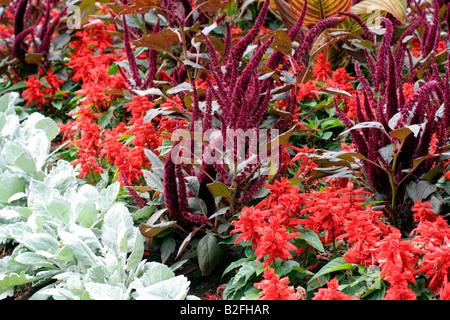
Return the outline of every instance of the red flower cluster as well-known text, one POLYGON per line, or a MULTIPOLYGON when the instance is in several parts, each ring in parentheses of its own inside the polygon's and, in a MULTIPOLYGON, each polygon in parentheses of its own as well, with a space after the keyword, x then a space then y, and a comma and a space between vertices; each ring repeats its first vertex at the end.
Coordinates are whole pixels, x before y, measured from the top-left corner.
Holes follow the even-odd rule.
MULTIPOLYGON (((58 78, 54 73, 49 71, 41 79, 34 75, 29 76, 28 80, 24 80, 24 82, 27 87, 22 93, 22 97, 26 102, 25 106, 29 106, 32 102, 36 103, 37 108, 42 109, 43 104, 49 104, 52 100, 56 92, 62 91, 60 85, 65 81, 58 78), (41 81, 47 82, 43 84, 41 81)), ((39 75, 42 76, 43 74, 42 70, 39 70, 39 75)), ((67 94, 62 94, 63 98, 67 96, 67 94)))
POLYGON ((303 199, 304 207, 300 212, 307 215, 306 219, 299 220, 301 224, 317 233, 326 232, 323 243, 334 243, 337 237, 341 235, 345 230, 343 223, 350 213, 357 211, 364 211, 363 204, 365 201, 365 195, 369 196, 371 194, 360 189, 353 191, 354 185, 345 178, 340 180, 333 180, 331 185, 323 190, 318 192, 313 190, 308 194, 304 194, 298 195, 303 199))
POLYGON ((345 294, 342 292, 338 290, 339 286, 339 282, 336 278, 331 280, 327 281, 327 288, 319 288, 312 299, 313 300, 353 300, 353 298, 349 295, 345 294))
POLYGON ((423 272, 430 280, 429 287, 436 295, 440 295, 441 300, 450 299, 448 293, 449 281, 448 276, 450 273, 450 227, 446 221, 440 216, 434 214, 430 208, 431 203, 422 203, 418 201, 413 208, 414 216, 415 221, 419 221, 417 227, 411 232, 410 236, 416 235, 413 240, 416 245, 423 249, 422 254, 425 252, 423 256, 423 261, 419 262, 419 267, 416 273, 423 272))
POLYGON ((253 285, 258 289, 262 289, 262 292, 259 293, 259 300, 299 300, 295 293, 293 286, 288 286, 289 282, 289 278, 287 277, 280 279, 278 275, 274 273, 274 269, 270 268, 265 270, 263 275, 264 279, 260 282, 253 285))
MULTIPOLYGON (((131 183, 139 181, 142 174, 142 169, 150 164, 145 155, 144 149, 150 149, 157 153, 155 149, 161 145, 162 138, 160 132, 166 130, 172 130, 177 125, 171 120, 164 124, 161 118, 155 117, 152 122, 144 122, 145 113, 154 107, 153 102, 149 101, 148 96, 134 96, 129 103, 124 104, 123 120, 129 120, 119 123, 115 128, 105 129, 97 123, 101 114, 96 112, 107 110, 111 104, 128 86, 121 74, 109 74, 109 69, 113 62, 122 60, 126 58, 122 50, 112 50, 112 38, 106 31, 115 31, 114 25, 106 25, 102 22, 90 24, 90 27, 76 33, 78 40, 71 42, 70 46, 74 50, 70 53, 71 59, 68 64, 72 69, 72 80, 81 82, 81 89, 77 94, 83 97, 79 101, 80 106, 78 111, 72 114, 76 119, 60 126, 64 141, 70 140, 76 148, 78 155, 76 160, 71 163, 75 165, 80 164, 80 177, 84 178, 89 174, 101 173, 105 168, 101 158, 107 159, 108 163, 115 166, 118 172, 122 172, 125 178, 131 183)), ((121 174, 118 179, 123 183, 121 174)))
POLYGON ((263 265, 265 267, 269 266, 275 259, 279 258, 285 261, 292 256, 290 252, 297 249, 289 240, 296 238, 300 232, 289 232, 291 228, 295 226, 296 219, 291 219, 296 211, 297 213, 300 205, 298 201, 294 202, 300 189, 289 185, 289 180, 282 178, 281 182, 275 182, 275 186, 268 186, 272 191, 271 195, 255 207, 247 207, 243 209, 239 219, 233 222, 235 227, 231 234, 241 232, 235 243, 242 240, 247 241, 252 240, 252 246, 255 250, 255 254, 258 260, 265 258, 263 265))
MULTIPOLYGON (((296 255, 304 252, 303 248, 296 248, 291 241, 298 236, 300 232, 293 232, 297 226, 301 225, 316 232, 326 244, 344 241, 348 246, 343 256, 348 262, 368 266, 378 266, 384 281, 390 285, 383 300, 412 300, 418 298, 410 286, 416 284, 416 275, 422 274, 429 279, 429 287, 441 300, 450 299, 450 284, 449 280, 450 268, 450 227, 442 217, 434 214, 429 203, 416 202, 412 210, 417 225, 410 235, 410 239, 404 240, 399 230, 380 221, 383 215, 381 211, 373 210, 370 205, 364 207, 365 197, 371 195, 361 189, 354 189, 354 184, 346 179, 332 179, 329 186, 325 187, 320 191, 313 190, 309 193, 300 193, 299 187, 290 185, 288 179, 283 178, 272 185, 264 185, 272 191, 269 196, 256 206, 244 208, 234 224, 235 229, 231 233, 241 233, 236 241, 251 241, 258 260, 265 259, 263 265, 266 269, 265 280, 254 285, 264 291, 259 294, 261 298, 293 298, 287 277, 279 280, 269 266, 277 257, 285 261, 292 258, 291 252, 296 251, 296 255)), ((320 288, 313 299, 317 300, 334 299, 352 299, 338 290, 339 284, 335 278, 327 283, 328 289, 320 288)))

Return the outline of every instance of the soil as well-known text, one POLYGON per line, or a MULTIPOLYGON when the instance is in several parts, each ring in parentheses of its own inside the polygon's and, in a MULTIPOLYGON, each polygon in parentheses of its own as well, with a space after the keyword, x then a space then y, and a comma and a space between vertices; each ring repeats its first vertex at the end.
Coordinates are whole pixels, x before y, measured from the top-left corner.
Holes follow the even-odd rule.
MULTIPOLYGON (((39 288, 32 287, 32 285, 30 284, 26 284, 17 289, 16 287, 16 289, 13 296, 7 298, 4 300, 26 300, 30 298, 39 288)), ((4 257, 5 256, 11 255, 14 249, 15 245, 11 244, 12 243, 7 243, 3 249, 0 254, 0 259, 4 257)))
POLYGON ((191 283, 190 286, 189 295, 193 295, 203 300, 222 300, 222 294, 226 285, 233 275, 231 271, 222 277, 224 270, 229 264, 235 260, 235 256, 231 254, 224 257, 215 270, 208 276, 202 276, 201 271, 195 262, 191 259, 183 266, 185 270, 189 270, 191 267, 193 271, 186 274, 185 275, 191 283))

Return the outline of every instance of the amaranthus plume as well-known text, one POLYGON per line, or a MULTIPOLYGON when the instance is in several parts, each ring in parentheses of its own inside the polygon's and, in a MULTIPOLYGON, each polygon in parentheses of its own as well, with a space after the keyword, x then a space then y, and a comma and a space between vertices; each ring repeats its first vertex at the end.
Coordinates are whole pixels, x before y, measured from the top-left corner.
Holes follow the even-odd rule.
MULTIPOLYGON (((436 151, 437 157, 448 140, 449 112, 449 94, 448 69, 445 76, 440 75, 436 63, 431 60, 429 69, 425 74, 427 81, 410 97, 406 100, 403 90, 403 84, 413 82, 415 78, 410 78, 402 72, 404 58, 407 50, 403 43, 403 38, 392 44, 394 26, 388 18, 381 18, 386 29, 385 34, 378 49, 377 59, 369 60, 371 74, 374 86, 370 87, 369 80, 364 77, 357 62, 355 64, 356 74, 362 86, 362 97, 356 94, 356 123, 377 122, 382 125, 383 129, 372 126, 358 130, 351 130, 351 136, 357 152, 363 155, 368 159, 361 161, 364 174, 369 183, 386 201, 386 215, 394 221, 398 219, 410 220, 410 217, 402 216, 401 207, 406 184, 415 177, 420 177, 431 169, 437 158, 421 159, 429 156, 429 148, 433 134, 437 137, 436 151), (383 152, 389 148, 393 148, 396 160, 392 162, 383 152), (406 130, 407 136, 403 137, 389 133, 394 130, 406 130), (438 115, 438 108, 443 105, 443 112, 438 115), (392 51, 394 45, 398 45, 397 53, 392 51), (421 128, 418 132, 413 132, 414 128, 421 128)), ((347 128, 351 128, 355 125, 340 109, 335 101, 337 114, 347 128)), ((416 22, 405 33, 410 34, 420 25, 416 22)), ((417 74, 416 70, 409 70, 410 77, 417 74)), ((430 48, 434 48, 435 42, 430 41, 430 48)), ((425 38, 430 39, 430 33, 425 38)), ((432 27, 429 32, 434 32, 432 27)), ((367 57, 371 56, 366 52, 367 57)))
POLYGON ((47 0, 45 7, 45 13, 35 20, 28 24, 29 16, 27 19, 27 14, 29 6, 28 0, 20 0, 16 6, 16 10, 14 16, 14 40, 12 53, 13 57, 17 58, 21 63, 27 66, 31 70, 36 70, 36 65, 32 66, 25 61, 25 57, 27 52, 31 53, 31 47, 34 47, 34 53, 42 54, 47 63, 47 58, 50 51, 51 43, 52 38, 62 18, 67 12, 67 7, 63 8, 50 24, 51 0, 47 0), (25 42, 26 37, 31 34, 34 40, 29 43, 25 42), (39 46, 33 37, 38 36, 40 40, 39 46), (38 29, 40 26, 40 31, 38 35, 33 35, 38 29), (26 24, 30 25, 28 28, 26 24))

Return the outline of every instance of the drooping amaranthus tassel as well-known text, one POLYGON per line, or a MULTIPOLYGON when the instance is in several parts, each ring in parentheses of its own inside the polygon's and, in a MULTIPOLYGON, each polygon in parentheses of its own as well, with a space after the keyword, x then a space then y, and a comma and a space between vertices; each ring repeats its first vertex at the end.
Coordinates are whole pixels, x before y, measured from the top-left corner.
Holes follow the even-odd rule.
POLYGON ((271 90, 271 86, 267 84, 266 92, 264 96, 265 97, 260 98, 259 102, 258 103, 250 114, 250 115, 254 114, 250 118, 250 120, 248 124, 248 128, 257 128, 259 125, 264 114, 267 112, 271 98, 270 92, 271 90), (262 103, 261 101, 262 98, 262 103))
POLYGON ((193 131, 194 127, 194 122, 200 119, 201 112, 200 112, 198 95, 196 86, 194 80, 192 83, 192 88, 193 98, 192 109, 191 122, 192 124, 190 128, 190 131, 193 131))
POLYGON ((225 41, 225 45, 224 50, 222 55, 222 59, 223 63, 226 63, 228 61, 230 54, 231 49, 232 37, 231 28, 227 20, 225 23, 226 30, 225 41))
POLYGON ((268 48, 270 47, 274 40, 274 36, 271 36, 263 45, 259 46, 259 47, 253 55, 249 62, 242 72, 240 77, 238 78, 236 82, 235 89, 237 88, 241 88, 245 91, 248 85, 249 81, 249 80, 254 70, 258 68, 260 62, 268 48))
POLYGON ((364 37, 365 39, 370 41, 375 42, 376 38, 375 34, 371 32, 366 23, 357 15, 351 12, 337 12, 338 14, 350 17, 351 18, 360 26, 364 33, 364 37))
POLYGON ((414 116, 418 113, 417 109, 422 109, 416 106, 414 114, 411 114, 414 106, 416 105, 423 104, 424 102, 428 101, 428 97, 434 89, 434 88, 440 84, 436 81, 430 81, 422 86, 418 91, 414 93, 412 97, 408 100, 403 108, 402 108, 400 117, 397 122, 395 128, 396 129, 403 126, 410 124, 418 124, 414 120, 414 116), (408 122, 409 117, 412 119, 408 122))
MULTIPOLYGON (((234 89, 232 95, 232 105, 231 112, 228 116, 228 124, 234 128, 243 128, 237 124, 242 125, 242 121, 244 118, 248 118, 247 112, 250 111, 250 107, 244 108, 244 104, 242 97, 248 96, 246 92, 247 91, 249 82, 253 73, 257 69, 262 58, 267 49, 269 48, 273 41, 275 37, 270 37, 267 42, 260 46, 256 51, 247 65, 244 69, 234 85, 234 89)), ((254 105, 254 101, 248 101, 253 105, 254 105)))
POLYGON ((439 4, 437 0, 433 0, 432 2, 433 10, 434 10, 433 15, 433 23, 425 39, 425 43, 422 49, 422 55, 425 57, 429 55, 433 50, 436 50, 439 42, 440 30, 440 18, 439 14, 440 12, 440 8, 439 4))
MULTIPOLYGON (((143 89, 147 89, 153 87, 153 80, 155 80, 155 76, 158 68, 157 63, 158 52, 156 50, 150 49, 149 50, 149 67, 148 71, 147 78, 143 85, 143 89)), ((160 19, 158 19, 153 29, 153 34, 154 34, 160 31, 160 19)))
MULTIPOLYGON (((369 104, 370 105, 376 101, 371 87, 368 81, 364 76, 360 68, 358 61, 355 61, 355 72, 358 79, 361 84, 363 93, 367 98, 367 100, 369 104)), ((369 116, 369 119, 374 120, 373 112, 371 108, 370 108, 368 116, 369 116)), ((365 110, 366 112, 369 110, 365 110)))
POLYGON ((51 16, 51 0, 47 0, 46 5, 46 9, 42 26, 39 34, 39 38, 43 40, 44 36, 46 33, 51 16))
POLYGON ((188 226, 194 224, 204 225, 209 223, 209 219, 203 215, 199 214, 195 214, 191 213, 187 196, 186 187, 186 181, 182 172, 180 166, 176 166, 175 169, 178 187, 178 193, 180 216, 181 220, 177 220, 177 223, 181 226, 188 226))
POLYGON ((303 60, 305 55, 308 54, 311 49, 315 39, 328 25, 340 22, 343 19, 339 17, 330 17, 322 20, 312 27, 312 28, 306 36, 299 47, 295 51, 293 57, 296 61, 303 60))
MULTIPOLYGON (((447 9, 445 18, 447 29, 448 30, 450 30, 450 5, 447 5, 447 9)), ((450 40, 450 32, 447 32, 446 38, 445 41, 447 44, 450 40)))
POLYGON ((431 139, 431 137, 437 124, 435 120, 435 116, 439 106, 438 104, 434 104, 431 108, 432 109, 427 111, 428 118, 425 124, 425 127, 420 137, 420 141, 415 153, 415 158, 418 158, 426 155, 427 154, 431 139))
POLYGON ((122 180, 126 186, 127 189, 130 194, 135 202, 138 204, 141 209, 148 205, 146 203, 139 195, 134 189, 132 189, 129 181, 126 176, 122 170, 120 170, 120 175, 122 180))
POLYGON ((394 31, 394 27, 392 23, 389 19, 383 17, 380 18, 385 25, 386 30, 382 40, 379 48, 375 70, 372 70, 373 80, 375 88, 379 88, 383 84, 384 84, 387 78, 386 61, 388 52, 392 51, 390 46, 393 36, 394 31))
POLYGON ((186 190, 186 182, 179 166, 177 166, 173 161, 172 154, 178 144, 176 141, 173 146, 167 157, 164 167, 164 174, 163 178, 164 190, 164 198, 166 206, 168 210, 170 219, 177 222, 182 227, 194 224, 206 224, 210 222, 205 216, 191 213, 189 207, 186 190))
POLYGON ((124 15, 122 20, 123 22, 123 41, 127 58, 129 65, 133 81, 134 81, 134 86, 138 88, 142 88, 142 80, 139 73, 139 69, 136 63, 136 59, 130 44, 130 36, 128 26, 126 20, 126 16, 124 15))
POLYGON ((448 131, 450 124, 450 92, 449 75, 450 69, 447 69, 447 70, 444 77, 444 90, 443 88, 444 94, 444 113, 443 120, 444 128, 444 132, 448 132, 448 131))
POLYGON ((36 50, 39 53, 49 53, 50 49, 51 40, 54 33, 61 19, 66 13, 68 9, 66 7, 61 10, 61 11, 54 20, 44 35, 41 46, 36 50))
POLYGON ((223 78, 223 74, 220 67, 218 58, 215 47, 214 46, 208 37, 202 32, 200 33, 203 37, 208 48, 210 59, 211 57, 211 65, 210 69, 214 70, 215 73, 221 82, 223 78))
MULTIPOLYGON (((305 1, 302 10, 298 19, 293 27, 289 32, 288 34, 291 41, 291 42, 295 40, 300 30, 303 25, 306 14, 308 3, 309 2, 305 1)), ((275 50, 269 58, 266 64, 266 66, 274 70, 277 67, 281 60, 284 54, 281 52, 277 50, 275 50)))
POLYGON ((26 37, 30 34, 35 31, 35 26, 32 26, 22 31, 22 32, 15 36, 13 48, 13 56, 17 58, 23 63, 25 63, 25 57, 26 51, 21 47, 24 45, 24 41, 26 37))
POLYGON ((163 183, 164 187, 164 201, 169 214, 170 219, 176 221, 182 220, 179 202, 178 192, 177 185, 176 166, 172 159, 172 153, 175 149, 173 148, 178 144, 174 142, 172 149, 169 153, 165 162, 164 167, 163 183))
POLYGON ((24 30, 25 24, 25 15, 27 7, 28 1, 29 0, 19 0, 18 5, 17 3, 16 11, 14 17, 14 35, 17 36, 24 30))
POLYGON ((398 103, 397 86, 397 77, 396 70, 397 70, 392 52, 389 49, 388 54, 388 73, 386 86, 385 91, 386 107, 385 114, 385 118, 388 122, 398 111, 399 107, 398 103))
POLYGON ((263 25, 268 12, 269 5, 271 0, 265 0, 260 10, 260 12, 253 26, 249 32, 245 36, 239 40, 237 44, 233 47, 231 52, 234 53, 235 59, 240 60, 248 46, 255 40, 260 30, 263 25))
POLYGON ((213 117, 212 104, 212 92, 211 87, 209 87, 206 92, 206 102, 204 115, 203 120, 203 129, 202 127, 203 132, 205 132, 210 129, 212 128, 213 117))

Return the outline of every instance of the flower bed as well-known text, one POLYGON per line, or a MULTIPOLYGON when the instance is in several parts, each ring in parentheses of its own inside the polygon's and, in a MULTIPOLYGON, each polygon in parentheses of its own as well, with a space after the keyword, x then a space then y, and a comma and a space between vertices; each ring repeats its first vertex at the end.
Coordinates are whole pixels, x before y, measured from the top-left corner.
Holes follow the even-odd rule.
POLYGON ((450 263, 448 214, 450 194, 448 163, 450 93, 448 53, 450 10, 446 1, 409 1, 405 0, 335 1, 317 11, 322 1, 309 0, 221 1, 124 0, 111 2, 18 0, 0 4, 0 233, 0 299, 93 299, 326 300, 450 300, 450 263))

